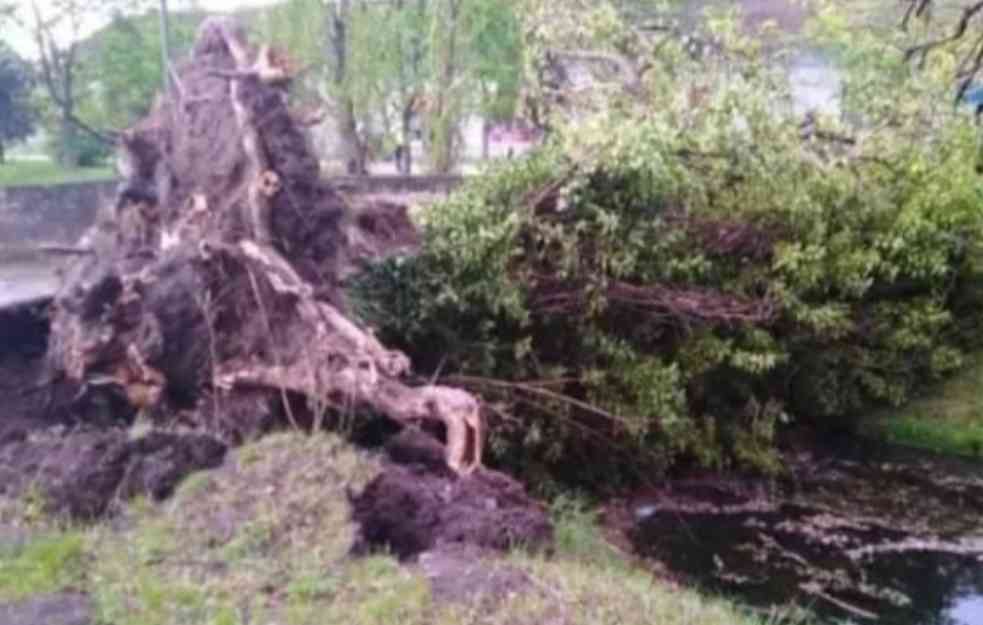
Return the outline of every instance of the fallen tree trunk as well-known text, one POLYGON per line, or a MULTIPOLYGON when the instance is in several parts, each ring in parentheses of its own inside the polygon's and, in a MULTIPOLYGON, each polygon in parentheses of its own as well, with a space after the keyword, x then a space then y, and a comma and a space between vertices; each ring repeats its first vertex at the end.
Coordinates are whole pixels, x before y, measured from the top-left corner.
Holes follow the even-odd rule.
POLYGON ((51 337, 47 357, 48 379, 57 381, 52 408, 86 418, 120 404, 98 399, 106 393, 122 396, 129 411, 143 411, 157 420, 189 422, 235 438, 248 437, 279 412, 289 415, 301 396, 313 412, 370 409, 399 421, 436 420, 447 426, 447 464, 461 474, 481 465, 481 420, 478 399, 461 390, 442 386, 411 387, 401 381, 411 366, 404 354, 384 348, 370 331, 347 318, 340 283, 365 258, 411 242, 415 233, 404 210, 356 214, 321 176, 301 125, 293 120, 285 100, 290 78, 288 64, 268 47, 251 48, 235 21, 211 18, 202 25, 191 59, 177 69, 174 87, 147 119, 122 134, 119 154, 124 175, 110 235, 96 240, 92 258, 72 269, 53 305, 51 337))

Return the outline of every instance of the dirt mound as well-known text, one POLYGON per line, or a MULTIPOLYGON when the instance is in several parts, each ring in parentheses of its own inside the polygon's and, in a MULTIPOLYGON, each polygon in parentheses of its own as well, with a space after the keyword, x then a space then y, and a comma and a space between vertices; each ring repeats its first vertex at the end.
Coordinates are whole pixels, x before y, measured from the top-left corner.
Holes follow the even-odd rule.
POLYGON ((153 432, 132 440, 125 430, 67 431, 55 430, 11 433, 0 444, 0 496, 17 497, 30 489, 38 493, 49 512, 77 520, 92 520, 110 512, 115 501, 140 495, 159 500, 168 497, 182 478, 195 471, 215 467, 223 462, 226 446, 212 438, 200 435, 153 432))
POLYGON ((426 551, 466 545, 487 549, 504 550, 517 546, 539 548, 548 546, 552 540, 552 527, 544 508, 528 496, 522 485, 501 473, 484 468, 462 478, 449 471, 444 463, 442 445, 418 430, 408 429, 388 443, 386 451, 390 461, 381 473, 352 502, 354 519, 360 526, 359 538, 356 543, 356 551, 384 547, 401 558, 408 558, 426 551))

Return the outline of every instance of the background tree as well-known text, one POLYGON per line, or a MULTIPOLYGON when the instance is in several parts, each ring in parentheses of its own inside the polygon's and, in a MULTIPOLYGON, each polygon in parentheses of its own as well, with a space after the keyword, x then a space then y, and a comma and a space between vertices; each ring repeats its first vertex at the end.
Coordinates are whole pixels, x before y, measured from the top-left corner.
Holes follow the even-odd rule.
MULTIPOLYGON (((80 116, 93 126, 104 128, 125 128, 148 113, 163 84, 161 33, 158 23, 159 13, 153 10, 143 14, 135 15, 117 11, 108 25, 87 38, 82 55, 79 80, 85 87, 85 94, 78 106, 80 116)), ((173 58, 181 58, 190 46, 202 14, 195 12, 172 12, 170 19, 170 51, 173 58)))
POLYGON ((6 144, 27 138, 34 131, 36 116, 30 102, 30 93, 33 86, 33 79, 30 65, 4 44, 0 43, 0 165, 5 162, 6 144))
MULTIPOLYGON (((519 85, 521 53, 520 31, 511 3, 500 0, 292 0, 269 11, 265 24, 268 37, 276 41, 309 69, 299 88, 324 97, 337 125, 345 157, 354 172, 364 172, 370 149, 409 147, 416 131, 413 123, 419 120, 434 171, 450 171, 459 153, 461 121, 474 112, 489 120, 507 119, 512 115, 519 85)), ((410 159, 400 163, 404 172, 412 167, 410 159)), ((400 150, 405 159, 410 151, 400 150)))
POLYGON ((49 105, 49 118, 56 127, 57 142, 54 156, 58 163, 67 167, 79 166, 81 147, 78 140, 79 131, 85 132, 101 142, 108 139, 104 134, 81 122, 77 116, 80 97, 80 89, 77 77, 79 66, 79 49, 82 38, 82 27, 87 14, 93 10, 91 3, 74 0, 54 0, 42 9, 40 4, 34 0, 30 5, 29 16, 21 23, 33 36, 38 57, 40 80, 49 105))
POLYGON ((464 0, 435 0, 436 7, 432 24, 434 85, 429 117, 429 133, 432 167, 438 173, 447 173, 453 165, 456 123, 460 114, 460 100, 463 90, 459 76, 462 72, 459 46, 465 19, 464 0))
POLYGON ((522 53, 520 24, 512 3, 504 0, 485 0, 476 3, 471 12, 470 47, 473 51, 471 56, 476 80, 479 86, 479 98, 478 109, 483 119, 482 148, 482 158, 489 158, 489 132, 492 124, 514 119, 520 88, 522 53))
POLYGON ((395 50, 394 64, 397 78, 395 107, 399 116, 400 128, 400 145, 404 148, 399 152, 402 158, 401 171, 408 174, 412 172, 412 160, 413 122, 420 93, 423 93, 429 73, 425 61, 428 50, 428 39, 424 36, 425 26, 429 17, 429 6, 427 0, 394 0, 389 32, 395 36, 396 46, 387 50, 395 50))
POLYGON ((367 171, 368 151, 366 98, 374 91, 371 85, 375 75, 369 71, 370 64, 365 61, 381 54, 378 40, 361 38, 356 20, 368 23, 365 15, 371 8, 365 3, 354 3, 350 0, 289 0, 267 13, 264 25, 267 37, 289 51, 293 57, 306 67, 308 76, 302 87, 318 97, 331 114, 340 136, 342 156, 350 173, 363 174, 367 171), (369 50, 358 50, 358 43, 371 46, 369 50))

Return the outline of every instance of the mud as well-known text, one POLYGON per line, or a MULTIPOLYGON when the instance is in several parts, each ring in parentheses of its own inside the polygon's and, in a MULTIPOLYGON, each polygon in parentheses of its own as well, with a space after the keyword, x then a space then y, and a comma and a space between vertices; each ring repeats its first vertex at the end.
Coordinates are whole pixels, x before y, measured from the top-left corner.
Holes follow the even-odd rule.
POLYGON ((455 476, 444 464, 443 448, 438 442, 418 430, 406 429, 386 445, 386 454, 389 460, 382 473, 352 500, 354 520, 361 526, 355 549, 356 553, 383 547, 404 560, 428 551, 451 549, 465 545, 482 549, 501 551, 518 546, 534 549, 546 548, 551 544, 553 531, 545 509, 526 494, 524 487, 513 479, 497 471, 481 469, 466 477, 455 476))
POLYGON ((72 520, 91 521, 113 512, 118 502, 137 496, 160 500, 169 496, 180 481, 194 471, 216 467, 222 463, 226 450, 225 444, 204 435, 152 432, 131 440, 126 430, 73 430, 57 427, 44 430, 8 429, 5 440, 0 442, 0 497, 12 498, 22 496, 28 491, 38 495, 49 513, 72 520))

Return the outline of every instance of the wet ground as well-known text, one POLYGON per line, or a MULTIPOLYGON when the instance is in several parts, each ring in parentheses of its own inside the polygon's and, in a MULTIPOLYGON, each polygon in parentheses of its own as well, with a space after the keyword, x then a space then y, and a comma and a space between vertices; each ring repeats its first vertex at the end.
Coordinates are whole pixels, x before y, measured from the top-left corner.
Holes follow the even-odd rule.
POLYGON ((791 474, 778 481, 704 479, 679 481, 633 502, 630 512, 637 522, 631 534, 636 550, 664 566, 673 576, 762 607, 795 604, 808 607, 826 623, 865 622, 898 625, 980 625, 983 621, 983 468, 972 464, 872 443, 818 453, 802 453, 790 458, 791 474))

